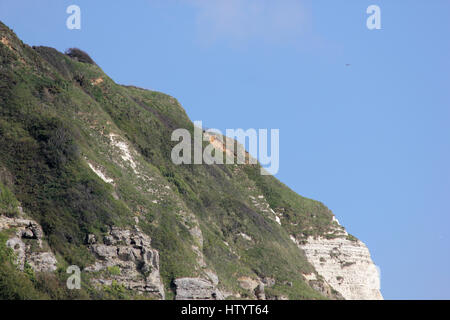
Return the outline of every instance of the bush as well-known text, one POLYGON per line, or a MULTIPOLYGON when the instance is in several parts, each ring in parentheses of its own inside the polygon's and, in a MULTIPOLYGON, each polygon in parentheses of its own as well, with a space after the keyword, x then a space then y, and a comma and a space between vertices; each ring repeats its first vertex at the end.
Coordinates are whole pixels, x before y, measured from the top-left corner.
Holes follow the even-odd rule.
POLYGON ((89 64, 96 65, 96 64, 92 58, 85 52, 77 48, 70 48, 66 50, 65 54, 72 58, 73 59, 83 63, 87 63, 89 64))
POLYGON ((112 275, 116 275, 116 276, 121 274, 121 270, 119 266, 115 265, 116 266, 111 266, 107 268, 109 273, 112 275))
POLYGON ((121 284, 120 284, 115 280, 113 280, 111 286, 104 286, 104 291, 112 296, 112 298, 117 299, 126 300, 131 298, 129 294, 130 292, 121 284))

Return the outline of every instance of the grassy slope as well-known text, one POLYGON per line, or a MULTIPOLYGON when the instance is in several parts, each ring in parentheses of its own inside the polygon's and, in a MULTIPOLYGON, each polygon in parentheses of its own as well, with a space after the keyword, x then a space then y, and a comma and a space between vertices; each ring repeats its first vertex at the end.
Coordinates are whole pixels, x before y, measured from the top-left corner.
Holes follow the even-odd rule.
MULTIPOLYGON (((63 265, 70 264, 85 266, 93 260, 83 244, 86 233, 103 234, 109 225, 132 225, 134 216, 139 215, 142 229, 150 235, 154 247, 160 251, 162 275, 167 289, 175 277, 200 275, 201 271, 190 246, 195 242, 178 212, 193 213, 199 222, 204 238, 203 252, 208 266, 216 271, 225 289, 239 291, 245 296, 246 292, 238 287, 236 279, 244 275, 277 278, 277 285, 267 291, 269 295, 286 295, 294 299, 321 297, 302 281, 301 273, 314 271, 312 267, 289 238, 290 234, 314 235, 326 233, 331 224, 332 213, 321 203, 299 196, 273 177, 260 175, 258 166, 183 165, 175 167, 170 160, 170 152, 175 143, 169 142, 172 131, 179 127, 193 130, 193 126, 182 107, 174 98, 158 92, 117 85, 96 66, 75 61, 51 48, 40 47, 32 48, 24 44, 5 26, 0 23, 0 37, 7 36, 12 50, 0 42, 0 168, 5 172, 2 179, 9 182, 11 189, 28 214, 41 223, 50 245, 59 255, 63 265), (138 153, 137 159, 140 172, 152 178, 152 188, 165 196, 156 206, 153 202, 155 194, 147 191, 149 182, 137 178, 131 169, 117 164, 107 142, 109 133, 118 134, 129 142, 138 153), (250 201, 250 197, 263 194, 273 210, 284 213, 281 227, 250 201), (115 181, 115 186, 103 182, 87 167, 86 158, 102 166, 115 181), (250 243, 237 235, 241 232, 253 237, 250 243), (102 78, 103 82, 92 86, 92 80, 102 78), (286 281, 293 282, 292 286, 281 285, 286 281), (171 190, 164 189, 167 184, 171 190)), ((105 297, 88 290, 91 297, 105 297)))

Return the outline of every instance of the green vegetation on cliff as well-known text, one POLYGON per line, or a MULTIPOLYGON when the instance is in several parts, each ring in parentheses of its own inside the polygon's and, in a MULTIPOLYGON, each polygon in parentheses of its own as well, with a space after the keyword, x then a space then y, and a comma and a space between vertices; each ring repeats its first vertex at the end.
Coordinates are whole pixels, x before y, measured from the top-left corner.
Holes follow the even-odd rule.
MULTIPOLYGON (((4 25, 0 23, 0 206, 1 214, 14 215, 19 202, 25 212, 42 225, 46 240, 64 266, 74 264, 84 268, 95 260, 85 245, 86 236, 93 233, 100 240, 112 226, 131 227, 139 218, 139 227, 152 239, 152 246, 159 251, 161 274, 166 290, 166 298, 171 298, 173 280, 180 277, 200 276, 204 269, 193 246, 201 249, 207 267, 217 273, 223 291, 240 292, 243 298, 249 293, 239 287, 237 279, 243 276, 276 279, 276 284, 266 293, 273 298, 284 296, 293 299, 324 298, 303 281, 302 273, 315 272, 304 255, 290 239, 290 235, 301 237, 326 234, 332 224, 332 213, 322 203, 299 196, 273 177, 259 175, 259 165, 174 165, 169 157, 175 142, 170 141, 172 130, 183 127, 193 132, 193 125, 176 99, 162 93, 116 84, 87 56, 74 49, 65 54, 48 47, 30 47, 24 44, 4 25), (201 242, 192 231, 196 224, 201 231, 201 242), (272 210, 281 215, 281 226, 274 220, 272 210), (107 176, 106 180, 94 172, 92 166, 107 176)), ((63 292, 55 298, 70 298, 70 294, 64 291, 64 277, 57 275, 52 283, 54 289, 42 288, 42 281, 34 280, 13 269, 2 237, 1 241, 0 292, 3 298, 54 298, 49 291, 63 292)), ((79 297, 102 298, 130 297, 117 285, 103 292, 92 288, 87 280, 79 297)))

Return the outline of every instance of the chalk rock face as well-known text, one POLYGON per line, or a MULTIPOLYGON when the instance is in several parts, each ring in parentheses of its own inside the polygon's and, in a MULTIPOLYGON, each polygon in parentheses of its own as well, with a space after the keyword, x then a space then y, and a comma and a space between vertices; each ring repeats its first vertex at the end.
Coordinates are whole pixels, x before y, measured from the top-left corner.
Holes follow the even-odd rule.
POLYGON ((56 270, 56 267, 57 261, 53 253, 49 251, 45 252, 33 252, 29 253, 27 257, 27 261, 33 269, 34 270, 40 272, 52 272, 56 270))
POLYGON ((207 280, 200 278, 179 278, 174 281, 176 288, 176 300, 223 300, 224 298, 222 293, 216 288, 214 284, 207 280))
POLYGON ((7 240, 6 245, 14 251, 16 258, 16 263, 19 269, 23 271, 26 263, 30 265, 35 272, 54 272, 57 268, 57 261, 53 253, 49 249, 45 249, 43 239, 43 232, 41 226, 34 220, 19 218, 11 218, 4 216, 0 216, 0 231, 15 228, 15 234, 7 240))
POLYGON ((98 260, 92 265, 84 269, 88 272, 95 272, 104 271, 99 278, 93 279, 94 283, 101 285, 111 285, 113 280, 128 289, 149 294, 155 298, 164 299, 164 288, 160 277, 159 264, 159 252, 151 247, 151 239, 145 234, 141 232, 139 228, 135 226, 132 230, 123 229, 112 227, 108 235, 103 239, 103 243, 97 243, 92 235, 87 237, 88 246, 98 260))
POLYGON ((332 239, 328 239, 321 237, 316 238, 310 237, 298 245, 304 251, 308 260, 329 285, 343 296, 346 300, 378 300, 383 299, 380 290, 380 281, 378 269, 372 261, 369 251, 364 243, 355 239, 350 239, 343 236, 332 239))

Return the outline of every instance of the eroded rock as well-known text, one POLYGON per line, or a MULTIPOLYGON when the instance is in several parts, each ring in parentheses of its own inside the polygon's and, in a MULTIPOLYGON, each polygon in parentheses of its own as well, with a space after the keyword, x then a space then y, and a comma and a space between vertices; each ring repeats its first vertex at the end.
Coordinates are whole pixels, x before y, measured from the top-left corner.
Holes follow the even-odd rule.
POLYGON ((108 235, 104 236, 103 243, 96 243, 88 246, 98 260, 92 265, 84 269, 88 272, 101 272, 98 278, 94 277, 93 282, 102 285, 111 285, 113 280, 122 285, 128 289, 148 294, 156 298, 165 299, 164 288, 160 277, 159 266, 159 252, 151 247, 151 240, 146 234, 142 233, 138 227, 135 227, 131 230, 112 227, 108 235))
MULTIPOLYGON (((340 237, 332 239, 328 239, 319 237, 315 239, 310 236, 305 243, 298 246, 304 251, 307 258, 317 271, 329 285, 346 299, 353 300, 374 300, 383 299, 380 290, 380 283, 378 270, 371 259, 369 251, 365 244, 358 240, 356 241, 350 240, 345 237, 340 237)), ((315 279, 308 282, 321 293, 328 294, 331 289, 321 284, 319 285, 315 279)))
POLYGON ((263 283, 259 283, 257 287, 256 287, 254 291, 255 295, 258 300, 265 300, 266 298, 264 290, 264 285, 263 283))
POLYGON ((91 234, 87 235, 86 239, 86 243, 89 244, 94 244, 96 243, 96 239, 95 235, 91 234))
POLYGON ((49 252, 31 252, 28 257, 27 261, 33 269, 33 270, 41 272, 52 272, 56 271, 56 267, 57 261, 53 253, 49 252))
POLYGON ((207 280, 200 278, 179 278, 173 281, 176 288, 176 300, 222 300, 224 299, 223 295, 216 287, 213 283, 207 280))
POLYGON ((266 299, 265 290, 265 286, 270 287, 274 285, 275 283, 275 279, 269 277, 253 279, 254 278, 243 276, 245 277, 242 277, 238 278, 239 285, 244 289, 248 290, 253 294, 256 299, 260 300, 264 300, 266 299))
POLYGON ((16 263, 19 269, 23 271, 26 263, 30 265, 35 272, 54 272, 57 268, 57 262, 56 258, 52 252, 44 247, 43 242, 43 232, 41 226, 34 220, 19 218, 11 218, 4 216, 0 216, 0 231, 2 230, 15 229, 15 234, 7 240, 6 245, 14 251, 16 258, 16 263))
POLYGON ((242 288, 253 292, 259 284, 259 281, 251 278, 249 277, 242 277, 238 278, 238 280, 239 283, 242 288))

